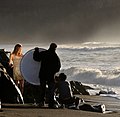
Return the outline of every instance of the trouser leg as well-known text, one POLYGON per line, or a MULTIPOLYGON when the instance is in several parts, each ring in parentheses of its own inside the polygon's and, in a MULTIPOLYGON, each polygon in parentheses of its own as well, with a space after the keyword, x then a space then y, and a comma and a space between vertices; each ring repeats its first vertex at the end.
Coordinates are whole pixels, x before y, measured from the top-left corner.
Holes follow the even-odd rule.
POLYGON ((44 81, 40 83, 40 102, 44 102, 45 101, 45 97, 46 87, 46 81, 44 81))
POLYGON ((54 82, 49 82, 48 85, 48 99, 49 97, 48 101, 48 105, 49 107, 53 107, 54 105, 54 96, 55 84, 54 82))

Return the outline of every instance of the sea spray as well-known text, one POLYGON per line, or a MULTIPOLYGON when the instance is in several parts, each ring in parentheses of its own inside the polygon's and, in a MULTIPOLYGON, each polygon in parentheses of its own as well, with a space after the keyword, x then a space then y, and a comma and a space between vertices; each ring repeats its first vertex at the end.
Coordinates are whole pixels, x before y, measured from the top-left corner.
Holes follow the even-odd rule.
POLYGON ((97 84, 109 86, 119 86, 120 79, 120 75, 113 75, 109 76, 105 74, 107 73, 103 73, 106 71, 102 71, 98 69, 91 69, 85 68, 85 69, 74 67, 73 67, 66 69, 62 69, 61 72, 63 72, 68 76, 68 80, 74 80, 85 83, 92 84, 97 84))

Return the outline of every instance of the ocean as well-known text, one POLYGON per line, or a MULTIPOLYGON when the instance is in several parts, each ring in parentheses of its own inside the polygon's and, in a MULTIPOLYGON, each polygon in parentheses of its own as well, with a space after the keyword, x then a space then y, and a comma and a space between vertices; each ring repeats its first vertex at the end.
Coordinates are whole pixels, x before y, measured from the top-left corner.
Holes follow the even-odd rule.
MULTIPOLYGON (((64 72, 67 76, 67 79, 68 81, 73 80, 81 82, 86 85, 88 85, 94 88, 94 90, 89 90, 90 94, 93 95, 97 94, 100 91, 104 91, 108 94, 101 94, 101 96, 110 96, 120 99, 120 43, 113 43, 95 42, 85 42, 87 43, 73 44, 58 45, 57 53, 60 58, 62 65, 60 72, 64 72)), ((35 44, 23 44, 23 53, 24 55, 27 51, 36 47, 44 48, 47 49, 49 45, 35 44)), ((15 45, 10 44, 8 45, 0 45, 1 48, 5 48, 6 51, 12 51, 14 46, 15 45)))

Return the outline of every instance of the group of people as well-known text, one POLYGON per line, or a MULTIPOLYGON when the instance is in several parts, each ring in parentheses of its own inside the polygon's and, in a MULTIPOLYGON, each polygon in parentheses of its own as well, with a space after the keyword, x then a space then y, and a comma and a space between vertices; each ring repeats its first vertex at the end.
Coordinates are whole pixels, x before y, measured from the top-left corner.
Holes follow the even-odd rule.
MULTIPOLYGON (((60 71, 61 65, 60 59, 59 58, 56 52, 57 45, 55 43, 51 43, 48 49, 49 50, 47 50, 40 52, 39 53, 39 48, 37 47, 34 49, 33 58, 36 61, 41 62, 41 65, 39 73, 40 86, 40 90, 38 100, 37 98, 36 102, 39 107, 43 107, 45 105, 46 97, 46 85, 48 86, 47 90, 48 92, 48 107, 51 108, 55 108, 67 106, 69 108, 70 105, 74 105, 76 109, 77 108, 84 108, 84 106, 87 107, 89 106, 89 109, 95 110, 96 112, 96 107, 92 107, 91 105, 87 105, 79 106, 80 102, 85 100, 80 100, 80 98, 73 96, 71 88, 71 85, 66 81, 67 77, 64 73, 60 73, 57 77, 56 73, 60 71), (57 103, 57 107, 56 105, 57 103)), ((22 45, 20 44, 16 44, 13 51, 10 56, 9 66, 13 67, 13 78, 17 86, 19 86, 21 92, 23 95, 24 87, 24 80, 21 74, 19 66, 20 65, 20 61, 23 56, 22 51, 22 45)))
MULTIPOLYGON (((48 85, 48 107, 51 108, 55 108, 55 99, 54 101, 55 95, 55 91, 58 92, 59 90, 59 97, 58 102, 62 104, 61 105, 63 104, 63 100, 67 103, 72 101, 73 102, 74 100, 77 106, 78 100, 76 103, 75 98, 71 99, 72 95, 71 91, 70 86, 65 80, 66 80, 66 75, 63 73, 60 74, 58 79, 58 76, 55 76, 57 72, 59 72, 61 67, 61 63, 59 58, 57 54, 56 55, 56 50, 57 46, 55 43, 51 43, 48 50, 47 50, 40 52, 38 47, 36 47, 34 52, 33 55, 33 59, 36 61, 41 62, 41 66, 39 74, 40 82, 40 87, 39 98, 36 103, 41 107, 44 106, 46 97, 46 85, 48 85), (57 80, 55 79, 56 77, 57 79, 57 80)), ((22 45, 20 44, 16 44, 14 48, 12 53, 10 55, 10 59, 9 64, 12 68, 13 66, 13 78, 16 84, 20 89, 20 90, 23 95, 24 87, 24 79, 20 71, 20 62, 23 56, 22 51, 22 45)))

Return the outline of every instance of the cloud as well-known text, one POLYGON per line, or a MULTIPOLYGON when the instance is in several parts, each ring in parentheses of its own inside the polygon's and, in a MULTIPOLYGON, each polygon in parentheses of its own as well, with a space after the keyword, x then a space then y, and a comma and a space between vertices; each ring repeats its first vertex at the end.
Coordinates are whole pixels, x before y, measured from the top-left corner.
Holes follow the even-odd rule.
POLYGON ((76 43, 88 41, 97 41, 101 40, 104 41, 109 41, 109 37, 113 36, 113 38, 117 35, 116 41, 117 39, 118 41, 120 25, 118 25, 120 20, 119 13, 120 15, 120 1, 118 0, 84 0, 74 0, 76 1, 70 0, 24 0, 3 0, 5 1, 0 1, 0 43, 4 43, 11 42, 9 43, 20 41, 20 42, 29 43, 40 42, 44 43, 46 42, 55 41, 61 43, 71 43, 75 42, 76 43))

